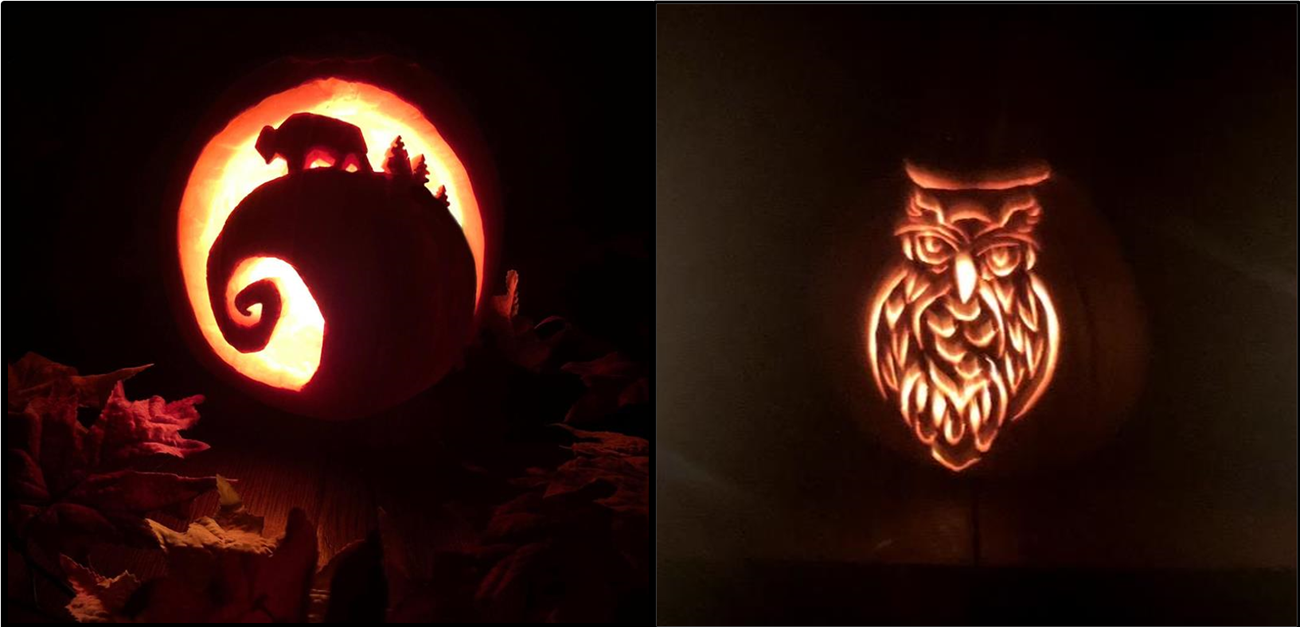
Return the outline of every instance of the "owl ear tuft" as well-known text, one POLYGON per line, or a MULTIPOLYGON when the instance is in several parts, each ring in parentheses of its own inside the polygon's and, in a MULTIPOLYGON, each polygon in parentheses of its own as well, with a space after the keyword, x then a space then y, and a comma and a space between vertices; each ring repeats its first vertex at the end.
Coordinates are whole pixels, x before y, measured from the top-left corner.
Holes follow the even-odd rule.
POLYGON ((936 196, 921 188, 914 188, 910 201, 907 206, 907 213, 910 219, 929 219, 936 223, 944 223, 944 212, 942 204, 936 196))
POLYGON ((1001 223, 1004 230, 1025 233, 1032 231, 1034 227, 1041 219, 1041 207, 1031 194, 1024 194, 1007 199, 1002 208, 1001 223))

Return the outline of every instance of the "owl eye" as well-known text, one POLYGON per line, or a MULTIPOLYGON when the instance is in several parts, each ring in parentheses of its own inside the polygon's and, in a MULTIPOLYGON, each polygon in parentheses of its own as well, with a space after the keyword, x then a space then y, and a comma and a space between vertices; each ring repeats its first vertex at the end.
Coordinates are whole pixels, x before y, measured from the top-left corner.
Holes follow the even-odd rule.
POLYGON ((952 248, 948 242, 942 238, 928 235, 922 235, 916 238, 916 248, 917 254, 921 261, 928 264, 935 265, 945 263, 951 256, 953 252, 952 248))
POLYGON ((1020 263, 1021 255, 1020 246, 1013 244, 1009 245, 998 245, 985 250, 981 255, 984 263, 991 273, 1000 277, 1004 277, 1011 273, 1020 263))

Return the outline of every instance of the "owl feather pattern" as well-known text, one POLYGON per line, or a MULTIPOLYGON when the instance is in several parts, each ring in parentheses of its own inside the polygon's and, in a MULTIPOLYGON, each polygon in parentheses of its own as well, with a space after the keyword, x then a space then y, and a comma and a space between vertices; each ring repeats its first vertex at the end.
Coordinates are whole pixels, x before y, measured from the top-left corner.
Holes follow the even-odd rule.
POLYGON ((1043 214, 1031 187, 1049 177, 1046 166, 964 180, 937 174, 908 163, 908 172, 914 184, 905 216, 894 232, 900 241, 904 259, 892 269, 878 288, 868 313, 867 345, 872 372, 881 395, 898 409, 911 433, 931 450, 932 457, 955 472, 967 468, 990 450, 1002 426, 1028 412, 1052 380, 1059 348, 1059 325, 1048 288, 1033 271, 1040 250, 1033 230, 1043 214))

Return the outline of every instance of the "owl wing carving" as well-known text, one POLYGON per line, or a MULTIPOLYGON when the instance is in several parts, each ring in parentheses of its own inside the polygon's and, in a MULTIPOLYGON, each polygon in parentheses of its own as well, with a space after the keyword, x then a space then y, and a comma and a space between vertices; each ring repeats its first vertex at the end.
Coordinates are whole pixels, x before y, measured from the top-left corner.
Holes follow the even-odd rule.
POLYGON ((1056 360, 1058 321, 1048 292, 1033 273, 1025 272, 981 283, 974 297, 962 302, 951 282, 909 264, 903 264, 890 273, 878 290, 868 316, 867 343, 872 372, 881 395, 897 407, 913 435, 931 448, 933 458, 954 470, 965 469, 989 451, 1003 424, 1028 412, 1051 380, 1056 360))

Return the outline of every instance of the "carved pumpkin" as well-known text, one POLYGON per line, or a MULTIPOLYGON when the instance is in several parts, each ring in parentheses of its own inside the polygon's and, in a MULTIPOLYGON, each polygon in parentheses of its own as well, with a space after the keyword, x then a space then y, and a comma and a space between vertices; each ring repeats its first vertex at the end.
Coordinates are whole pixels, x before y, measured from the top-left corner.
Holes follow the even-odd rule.
POLYGON ((914 185, 904 217, 895 231, 905 259, 892 268, 873 296, 867 319, 866 341, 871 372, 882 395, 894 404, 919 441, 930 447, 932 458, 953 470, 963 470, 989 451, 1002 426, 1025 415, 1051 383, 1060 349, 1060 327, 1050 290, 1034 271, 1041 247, 1034 230, 1043 212, 1033 188, 1050 177, 1050 170, 1040 163, 1020 171, 962 181, 909 164, 906 171, 914 185))
POLYGON ((944 170, 909 161, 892 209, 882 207, 863 237, 872 243, 854 252, 860 267, 873 269, 854 291, 857 311, 856 374, 847 376, 856 408, 870 431, 892 448, 955 472, 1002 472, 1070 462, 1110 439, 1137 394, 1146 357, 1144 321, 1131 275, 1107 226, 1067 181, 1043 162, 1023 162, 1002 170, 944 170))
POLYGON ((405 64, 377 59, 365 62, 283 63, 266 70, 217 107, 221 129, 208 136, 190 167, 180 200, 175 239, 182 295, 181 319, 201 359, 266 402, 299 414, 340 419, 363 416, 401 402, 440 379, 459 359, 473 332, 487 267, 490 170, 464 118, 431 107, 450 104, 439 96, 421 108, 379 81, 386 79, 417 97, 430 93, 429 79, 405 64), (433 114, 459 128, 454 148, 433 114))

